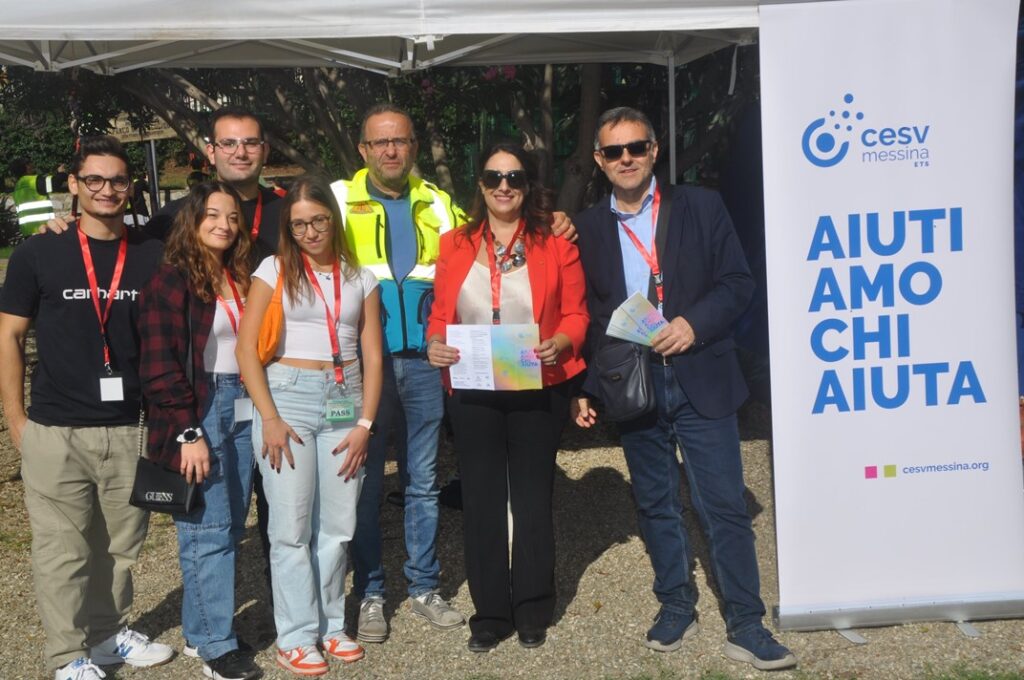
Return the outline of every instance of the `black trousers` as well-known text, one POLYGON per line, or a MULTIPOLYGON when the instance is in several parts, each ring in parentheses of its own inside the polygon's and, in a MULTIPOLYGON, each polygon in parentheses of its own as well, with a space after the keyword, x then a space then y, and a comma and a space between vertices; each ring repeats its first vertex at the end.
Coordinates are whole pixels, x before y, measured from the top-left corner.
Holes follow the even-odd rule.
POLYGON ((555 601, 554 568, 555 551, 552 512, 552 493, 556 454, 562 429, 567 418, 570 391, 568 382, 539 390, 504 392, 456 390, 449 403, 462 484, 465 571, 476 612, 469 621, 473 634, 488 631, 502 637, 516 630, 520 632, 541 632, 551 625, 555 601), (509 565, 507 505, 510 499, 513 518, 513 533, 511 570, 509 565))

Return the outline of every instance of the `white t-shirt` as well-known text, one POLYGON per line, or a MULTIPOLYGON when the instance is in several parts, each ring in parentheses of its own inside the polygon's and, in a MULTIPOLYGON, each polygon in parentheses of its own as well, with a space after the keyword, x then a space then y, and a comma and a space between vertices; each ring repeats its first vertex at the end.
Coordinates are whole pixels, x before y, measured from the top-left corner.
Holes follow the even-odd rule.
MULTIPOLYGON (((235 353, 237 337, 228 317, 220 302, 216 302, 214 318, 204 351, 204 367, 207 373, 239 374, 239 370, 235 353)), ((234 299, 225 300, 238 324, 240 317, 239 311, 234 299)))
MULTIPOLYGON (((327 328, 326 307, 316 292, 292 301, 285 286, 282 296, 284 315, 284 327, 277 351, 277 357, 326 361, 332 361, 330 336, 327 328)), ((349 271, 350 278, 344 278, 347 272, 342 268, 341 313, 336 324, 342 359, 346 361, 356 358, 358 342, 358 326, 364 299, 379 285, 374 273, 360 267, 355 273, 349 271)), ((263 281, 272 288, 276 286, 278 271, 278 257, 272 256, 264 259, 252 276, 263 281)), ((333 274, 316 272, 317 280, 333 314, 334 298, 333 274)))

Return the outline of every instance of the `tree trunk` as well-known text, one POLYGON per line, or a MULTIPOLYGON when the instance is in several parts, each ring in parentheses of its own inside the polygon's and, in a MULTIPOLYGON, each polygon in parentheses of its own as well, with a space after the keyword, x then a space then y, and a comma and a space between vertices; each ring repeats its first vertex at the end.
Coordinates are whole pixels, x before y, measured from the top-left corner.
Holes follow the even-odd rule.
POLYGON ((578 128, 576 149, 564 164, 564 180, 557 201, 557 208, 571 215, 579 211, 583 206, 583 200, 587 186, 594 171, 593 150, 593 139, 600 106, 600 88, 602 69, 602 64, 584 64, 580 70, 581 87, 578 128))
POLYGON ((303 78, 309 98, 308 102, 318 122, 320 128, 326 136, 336 157, 341 165, 342 174, 346 177, 352 176, 361 166, 361 160, 350 138, 342 132, 340 124, 334 114, 335 107, 331 103, 326 82, 322 76, 321 69, 306 68, 302 70, 303 78))
POLYGON ((553 91, 554 69, 552 64, 546 64, 544 70, 543 85, 540 100, 541 132, 541 144, 544 152, 541 156, 540 176, 544 185, 548 187, 554 187, 554 138, 553 91))
POLYGON ((454 194, 454 186, 448 161, 446 149, 443 137, 437 129, 435 120, 432 115, 426 122, 427 137, 434 165, 437 185, 449 194, 454 194))

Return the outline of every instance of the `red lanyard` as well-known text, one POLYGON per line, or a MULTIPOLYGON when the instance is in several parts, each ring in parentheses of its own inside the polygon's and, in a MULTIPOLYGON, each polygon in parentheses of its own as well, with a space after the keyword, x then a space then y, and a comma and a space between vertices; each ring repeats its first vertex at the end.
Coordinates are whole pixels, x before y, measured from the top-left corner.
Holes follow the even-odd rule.
POLYGON ((334 310, 333 314, 307 257, 303 254, 303 261, 307 275, 315 292, 324 303, 332 353, 336 383, 340 385, 344 384, 343 362, 341 357, 341 353, 336 324, 341 312, 341 284, 340 261, 336 259, 333 266, 334 296, 334 310))
POLYGON ((656 235, 656 230, 660 201, 660 190, 656 185, 652 204, 651 233, 651 249, 649 253, 635 234, 624 222, 620 220, 620 225, 650 268, 655 283, 656 293, 659 304, 663 303, 663 278, 657 258, 656 235))
POLYGON ((110 359, 110 353, 106 333, 106 324, 109 317, 113 302, 116 298, 126 259, 127 245, 127 240, 123 235, 121 238, 117 257, 105 305, 101 311, 96 273, 87 237, 80 227, 77 231, 83 259, 90 290, 90 294, 99 324, 100 333, 103 344, 103 353, 104 367, 108 375, 112 373, 110 359))
POLYGON ((519 224, 513 236, 507 243, 505 252, 500 261, 498 261, 495 253, 494 238, 488 223, 484 222, 482 228, 485 236, 490 274, 492 301, 492 323, 496 325, 500 324, 501 271, 500 267, 512 257, 514 246, 524 230, 525 226, 525 219, 520 219, 519 224))
POLYGON ((258 189, 258 194, 256 207, 253 220, 253 225, 251 229, 251 237, 254 241, 259 234, 262 215, 263 203, 263 196, 262 191, 258 189))
MULTIPOLYGON (((232 330, 236 337, 238 332, 238 321, 224 298, 219 294, 215 297, 227 316, 232 330)), ((244 305, 231 275, 226 269, 224 273, 232 293, 240 317, 244 309, 244 305)))

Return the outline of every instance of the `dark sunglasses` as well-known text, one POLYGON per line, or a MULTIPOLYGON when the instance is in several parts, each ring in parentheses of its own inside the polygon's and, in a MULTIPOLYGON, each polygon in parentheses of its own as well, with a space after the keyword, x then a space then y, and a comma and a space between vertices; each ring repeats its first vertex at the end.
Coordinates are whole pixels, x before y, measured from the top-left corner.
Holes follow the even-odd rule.
POLYGON ((639 140, 624 144, 610 145, 599 148, 599 151, 605 160, 613 161, 621 158, 623 154, 624 150, 629 152, 630 156, 636 158, 641 158, 647 155, 653 143, 649 140, 639 140))
POLYGON ((517 190, 523 190, 527 185, 527 178, 525 170, 512 170, 505 173, 495 170, 485 169, 481 174, 481 182, 485 188, 493 190, 499 188, 503 180, 507 181, 509 188, 517 190))

